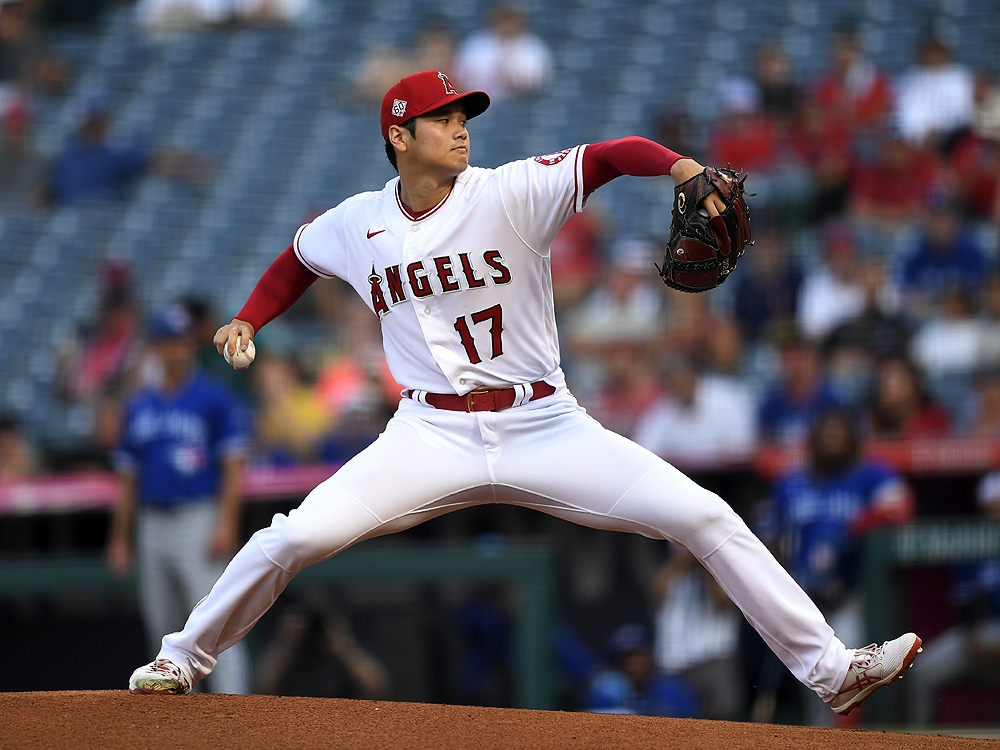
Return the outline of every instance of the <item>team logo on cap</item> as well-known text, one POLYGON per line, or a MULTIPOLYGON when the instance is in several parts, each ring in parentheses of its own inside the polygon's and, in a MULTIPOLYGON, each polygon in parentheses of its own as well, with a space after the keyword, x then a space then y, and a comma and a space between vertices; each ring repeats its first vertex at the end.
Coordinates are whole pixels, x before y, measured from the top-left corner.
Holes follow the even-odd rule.
POLYGON ((446 94, 451 95, 455 95, 459 94, 447 76, 443 73, 439 71, 438 76, 441 80, 445 88, 446 94))
POLYGON ((394 99, 391 111, 391 114, 395 117, 403 117, 406 111, 407 104, 407 100, 394 99))

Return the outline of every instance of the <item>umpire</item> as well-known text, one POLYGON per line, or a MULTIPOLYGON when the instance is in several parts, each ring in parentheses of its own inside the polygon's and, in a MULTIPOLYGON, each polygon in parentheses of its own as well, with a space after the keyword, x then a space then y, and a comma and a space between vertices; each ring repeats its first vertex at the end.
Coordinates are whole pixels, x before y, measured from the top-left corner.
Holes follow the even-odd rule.
MULTIPOLYGON (((192 317, 182 305, 172 305, 152 316, 147 331, 156 366, 155 385, 144 387, 129 400, 125 410, 121 439, 113 461, 121 477, 121 494, 113 514, 107 557, 111 570, 125 575, 133 558, 133 526, 137 524, 134 552, 137 559, 140 600, 150 645, 157 651, 162 636, 182 628, 186 614, 207 594, 223 570, 238 539, 241 502, 240 485, 248 439, 243 408, 222 386, 195 372, 196 345, 192 317)), ((213 693, 249 693, 248 661, 243 644, 237 644, 221 655, 209 681, 213 693)))

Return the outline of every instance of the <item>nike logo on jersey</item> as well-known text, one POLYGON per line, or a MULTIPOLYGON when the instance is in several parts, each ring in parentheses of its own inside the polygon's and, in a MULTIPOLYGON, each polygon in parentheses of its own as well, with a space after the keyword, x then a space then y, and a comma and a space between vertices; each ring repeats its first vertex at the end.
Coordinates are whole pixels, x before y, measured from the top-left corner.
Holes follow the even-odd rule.
POLYGON ((382 230, 378 230, 374 231, 370 230, 367 231, 367 238, 370 239, 375 236, 381 233, 387 231, 383 229, 382 230))

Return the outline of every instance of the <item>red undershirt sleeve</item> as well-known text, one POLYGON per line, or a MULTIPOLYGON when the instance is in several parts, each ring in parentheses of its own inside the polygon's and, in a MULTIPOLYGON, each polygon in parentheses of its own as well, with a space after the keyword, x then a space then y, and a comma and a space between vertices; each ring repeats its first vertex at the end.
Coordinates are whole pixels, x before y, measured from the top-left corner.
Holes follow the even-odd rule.
POLYGON ((617 177, 624 175, 637 176, 655 176, 668 175, 673 164, 684 157, 650 140, 635 135, 621 139, 588 145, 584 151, 582 168, 583 176, 584 194, 589 194, 617 177))
POLYGON ((235 318, 249 323, 256 333, 266 324, 286 311, 308 288, 319 277, 301 263, 295 254, 292 246, 289 246, 271 265, 261 277, 244 305, 235 318))

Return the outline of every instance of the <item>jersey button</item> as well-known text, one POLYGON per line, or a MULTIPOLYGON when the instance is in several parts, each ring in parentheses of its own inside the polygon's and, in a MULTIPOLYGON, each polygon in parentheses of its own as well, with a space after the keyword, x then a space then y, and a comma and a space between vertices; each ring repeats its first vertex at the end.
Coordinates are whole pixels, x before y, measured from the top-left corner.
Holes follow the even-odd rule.
POLYGON ((425 315, 429 315, 431 314, 431 310, 429 307, 425 307, 424 309, 424 313, 425 315))
POLYGON ((462 378, 458 382, 462 385, 466 384, 466 379, 462 378))

